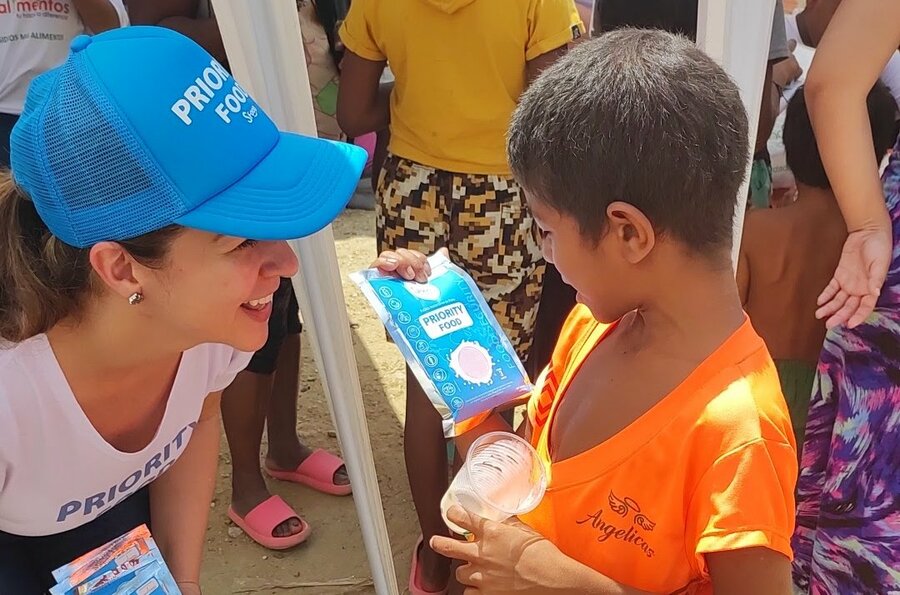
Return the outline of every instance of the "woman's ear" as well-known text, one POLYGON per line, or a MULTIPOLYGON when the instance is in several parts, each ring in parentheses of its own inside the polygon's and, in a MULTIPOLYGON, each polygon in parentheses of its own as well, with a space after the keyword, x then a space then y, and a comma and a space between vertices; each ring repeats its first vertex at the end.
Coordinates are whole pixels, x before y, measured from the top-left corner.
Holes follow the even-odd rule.
POLYGON ((141 285, 134 275, 134 262, 130 255, 120 244, 108 241, 99 243, 91 247, 89 257, 91 265, 95 273, 111 291, 125 299, 136 293, 141 293, 142 289, 141 285))
POLYGON ((619 201, 609 204, 606 211, 610 234, 614 234, 622 257, 627 262, 634 264, 641 262, 654 248, 656 241, 656 234, 650 221, 641 210, 630 204, 619 201))

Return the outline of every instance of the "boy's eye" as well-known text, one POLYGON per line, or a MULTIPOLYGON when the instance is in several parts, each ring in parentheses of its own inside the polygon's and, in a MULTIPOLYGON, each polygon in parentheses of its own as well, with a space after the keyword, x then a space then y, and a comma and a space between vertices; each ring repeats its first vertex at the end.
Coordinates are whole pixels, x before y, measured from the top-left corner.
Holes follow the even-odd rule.
POLYGON ((242 250, 246 248, 250 248, 256 245, 258 242, 257 240, 247 239, 239 245, 234 249, 235 251, 242 250))

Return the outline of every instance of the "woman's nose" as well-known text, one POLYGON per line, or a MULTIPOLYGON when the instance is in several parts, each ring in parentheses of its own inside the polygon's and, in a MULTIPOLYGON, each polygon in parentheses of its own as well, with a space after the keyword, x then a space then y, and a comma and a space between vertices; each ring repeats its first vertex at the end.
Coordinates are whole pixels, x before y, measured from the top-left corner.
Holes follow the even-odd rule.
POLYGON ((299 265, 297 256, 286 241, 276 241, 270 243, 271 247, 263 264, 263 274, 266 276, 293 277, 298 271, 299 265))

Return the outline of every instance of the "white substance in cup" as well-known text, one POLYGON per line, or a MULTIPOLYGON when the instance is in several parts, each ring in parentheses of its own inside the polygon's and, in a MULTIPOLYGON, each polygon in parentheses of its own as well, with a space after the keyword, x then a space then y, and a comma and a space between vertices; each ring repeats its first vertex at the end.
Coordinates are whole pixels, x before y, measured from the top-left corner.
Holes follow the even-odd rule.
POLYGON ((517 435, 505 432, 493 432, 481 436, 470 448, 468 458, 441 501, 442 516, 450 529, 459 534, 465 534, 465 530, 447 520, 447 511, 454 505, 458 505, 471 513, 490 520, 501 522, 511 517, 527 513, 536 508, 545 494, 547 479, 545 469, 533 447, 517 435))

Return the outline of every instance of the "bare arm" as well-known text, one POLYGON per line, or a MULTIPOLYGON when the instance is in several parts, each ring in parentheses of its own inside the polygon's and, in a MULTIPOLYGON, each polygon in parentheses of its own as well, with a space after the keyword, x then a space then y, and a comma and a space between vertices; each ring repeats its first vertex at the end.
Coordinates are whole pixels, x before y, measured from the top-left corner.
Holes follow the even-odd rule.
POLYGON ((792 591, 791 568, 790 561, 783 555, 773 550, 762 547, 748 548, 707 554, 706 559, 715 595, 756 595, 762 593, 769 595, 791 595, 792 591))
POLYGON ((220 433, 220 392, 210 394, 206 399, 199 418, 183 454, 171 468, 150 485, 151 516, 154 537, 174 577, 184 590, 199 593, 199 579, 209 510, 215 485, 220 433))
POLYGON ((875 226, 889 225, 876 161, 873 155, 871 132, 866 106, 866 97, 893 53, 900 44, 900 3, 893 0, 855 0, 841 4, 819 45, 806 82, 805 95, 823 163, 850 232, 875 226))
POLYGON ((204 48, 222 64, 227 64, 227 58, 222 39, 215 18, 209 18, 197 19, 198 0, 128 0, 128 11, 132 24, 139 25, 157 25, 177 31, 192 39, 204 48))
POLYGON ((357 137, 371 132, 384 130, 390 124, 390 96, 394 84, 381 84, 380 79, 386 65, 386 61, 372 61, 346 50, 342 62, 337 104, 337 117, 340 127, 349 137, 357 137))
POLYGON ((751 246, 753 237, 755 232, 755 227, 753 223, 754 213, 748 212, 745 219, 738 262, 737 264, 736 279, 742 306, 746 309, 749 298, 749 294, 751 278, 750 261, 749 254, 752 250, 751 246))
POLYGON ((504 432, 513 433, 513 429, 509 425, 498 412, 494 411, 484 420, 455 438, 454 443, 462 458, 465 459, 471 446, 477 439, 486 434, 492 432, 504 432))
POLYGON ((87 29, 93 33, 99 33, 108 30, 117 28, 121 26, 119 15, 109 0, 73 0, 74 6, 81 20, 87 29))
POLYGON ((865 98, 888 60, 900 43, 900 3, 893 0, 856 0, 841 4, 819 45, 806 82, 806 100, 822 160, 849 231, 840 260, 833 277, 818 299, 817 317, 826 319, 828 329, 845 323, 851 328, 863 323, 875 307, 890 266, 893 242, 890 218, 886 208, 876 160, 872 150, 872 139, 865 98))
POLYGON ((526 63, 526 85, 530 85, 544 69, 551 65, 568 52, 568 45, 565 45, 545 53, 531 60, 526 63))
POLYGON ((766 149, 768 140, 772 133, 774 127, 774 123, 778 115, 779 103, 779 94, 773 84, 773 65, 768 64, 766 68, 758 124, 756 139, 754 149, 754 154, 766 149))

